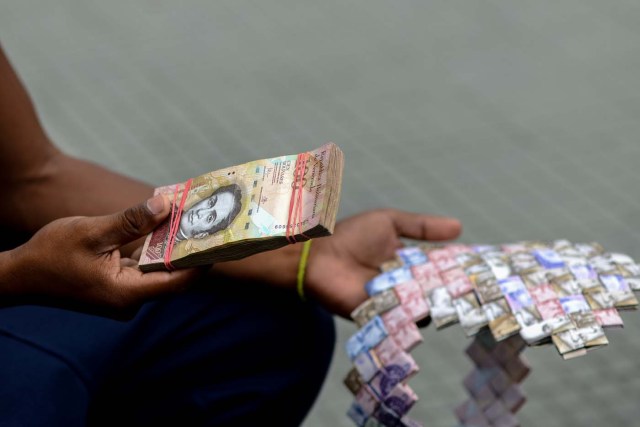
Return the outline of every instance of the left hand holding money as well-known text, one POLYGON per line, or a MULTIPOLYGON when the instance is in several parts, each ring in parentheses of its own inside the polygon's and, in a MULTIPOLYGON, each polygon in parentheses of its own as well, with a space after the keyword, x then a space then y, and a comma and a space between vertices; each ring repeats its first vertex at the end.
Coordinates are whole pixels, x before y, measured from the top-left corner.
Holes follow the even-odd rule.
POLYGON ((452 218, 410 213, 393 209, 384 209, 366 212, 346 219, 337 224, 333 236, 314 240, 311 250, 305 278, 305 291, 308 296, 318 301, 331 311, 348 319, 350 312, 368 297, 364 288, 365 283, 379 273, 379 264, 393 258, 397 249, 403 246, 400 238, 435 241, 443 241, 458 238, 462 228, 460 221, 452 218))
POLYGON ((184 290, 201 272, 195 268, 171 272, 158 272, 144 274, 136 267, 137 263, 120 252, 121 247, 146 235, 167 217, 170 211, 169 201, 162 196, 156 196, 148 201, 111 215, 91 217, 78 216, 58 219, 41 228, 28 242, 10 251, 0 253, 0 278, 0 293, 3 297, 3 304, 37 303, 124 319, 130 318, 144 302, 156 297, 184 290))

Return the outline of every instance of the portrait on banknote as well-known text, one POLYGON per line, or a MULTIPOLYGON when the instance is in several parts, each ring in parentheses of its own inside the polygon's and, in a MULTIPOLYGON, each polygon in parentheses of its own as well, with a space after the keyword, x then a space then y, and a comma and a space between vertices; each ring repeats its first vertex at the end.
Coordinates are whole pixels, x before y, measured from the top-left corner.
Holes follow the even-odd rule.
POLYGON ((177 242, 190 239, 202 239, 206 237, 228 228, 240 211, 242 207, 242 191, 239 185, 235 184, 231 184, 217 188, 210 196, 197 202, 188 208, 185 209, 180 220, 180 226, 176 238, 177 242))

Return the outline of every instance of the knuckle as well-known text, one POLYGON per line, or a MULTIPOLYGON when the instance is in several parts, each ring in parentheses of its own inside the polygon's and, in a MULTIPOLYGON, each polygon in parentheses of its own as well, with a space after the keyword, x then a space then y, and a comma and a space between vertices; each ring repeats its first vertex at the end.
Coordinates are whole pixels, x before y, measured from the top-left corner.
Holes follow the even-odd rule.
POLYGON ((96 221, 86 221, 82 222, 79 222, 77 226, 77 231, 78 235, 83 237, 88 244, 92 246, 99 246, 103 244, 104 237, 104 232, 100 226, 96 221))
POLYGON ((147 216, 145 208, 142 206, 138 206, 127 209, 123 212, 121 216, 121 226, 126 233, 131 234, 139 234, 144 227, 147 222, 147 216))

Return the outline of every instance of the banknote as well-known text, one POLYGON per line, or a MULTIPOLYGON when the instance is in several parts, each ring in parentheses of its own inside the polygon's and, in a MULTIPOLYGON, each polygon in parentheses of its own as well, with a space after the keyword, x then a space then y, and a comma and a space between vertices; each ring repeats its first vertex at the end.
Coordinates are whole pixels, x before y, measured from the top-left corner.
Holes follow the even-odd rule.
POLYGON ((379 315, 368 322, 358 331, 347 340, 345 347, 347 353, 352 361, 357 357, 359 353, 372 349, 381 341, 389 335, 382 319, 379 315))
POLYGON ((586 348, 590 348, 602 346, 608 344, 608 340, 602 327, 598 323, 596 318, 593 312, 585 312, 581 313, 575 313, 569 316, 576 326, 578 333, 583 341, 586 348))
POLYGON ((626 276, 625 277, 624 272, 621 272, 621 274, 625 279, 625 280, 629 286, 633 291, 640 291, 640 276, 632 276, 634 277, 626 276))
POLYGON ((479 299, 482 303, 488 303, 503 297, 502 292, 493 273, 489 270, 484 272, 470 275, 470 279, 475 287, 476 292, 479 299))
POLYGON ((369 414, 365 410, 359 403, 354 401, 347 412, 347 416, 358 426, 364 426, 367 421, 369 414))
MULTIPOLYGON (((487 269, 488 267, 484 262, 481 256, 476 253, 472 252, 464 252, 466 253, 461 253, 455 256, 455 258, 459 266, 466 270, 476 265, 480 265, 484 266, 483 269, 487 269)), ((473 274, 468 272, 467 272, 469 274, 473 274)))
POLYGON ((155 188, 155 194, 166 194, 173 202, 173 215, 149 235, 144 244, 139 264, 140 270, 149 271, 209 264, 220 261, 242 258, 258 252, 277 248, 293 242, 331 234, 334 227, 339 200, 343 165, 342 151, 334 144, 330 142, 311 152, 254 161, 204 174, 180 184, 155 188))
POLYGON ((416 246, 409 246, 397 250, 396 255, 398 259, 403 265, 408 266, 419 265, 428 262, 428 258, 424 251, 420 248, 416 246))
POLYGON ((569 266, 569 269, 581 288, 585 291, 596 288, 600 285, 596 271, 591 266, 587 264, 588 265, 577 265, 569 266))
POLYGON ((604 275, 600 274, 600 280, 601 282, 610 294, 615 302, 615 306, 619 309, 632 309, 637 307, 638 302, 633 292, 624 277, 620 275, 604 275))
POLYGON ((574 295, 563 296, 559 297, 559 300, 565 313, 569 314, 582 312, 586 312, 591 310, 591 308, 582 294, 578 294, 574 295))
POLYGON ((448 290, 444 287, 440 287, 431 290, 428 296, 428 301, 430 308, 433 321, 437 328, 442 328, 458 321, 456 308, 454 306, 452 297, 448 290))
POLYGON ((527 306, 524 306, 513 314, 521 328, 521 329, 529 327, 535 325, 543 320, 541 315, 535 305, 531 305, 527 306))
POLYGON ((524 327, 520 331, 520 336, 530 345, 536 345, 550 338, 552 334, 562 332, 575 326, 567 315, 560 314, 537 322, 524 327))
POLYGON ((383 262, 380 266, 380 271, 383 272, 396 269, 401 267, 404 265, 403 264, 400 260, 396 259, 395 259, 383 262))
POLYGON ((370 381, 380 369, 382 365, 375 352, 371 350, 367 351, 362 351, 354 358, 353 363, 361 378, 365 381, 370 381))
POLYGON ((423 291, 418 282, 413 280, 397 285, 393 290, 397 294, 397 299, 414 322, 417 322, 425 318, 429 313, 429 306, 423 295, 423 291))
POLYGON ((529 287, 528 290, 530 295, 536 305, 540 305, 540 304, 550 300, 554 300, 558 298, 557 294, 551 285, 545 284, 539 286, 529 287))
POLYGON ((445 248, 441 248, 439 249, 435 249, 428 251, 428 257, 430 261, 434 264, 439 271, 445 271, 451 268, 458 267, 458 264, 456 260, 454 255, 445 248))
POLYGON ((611 275, 615 274, 617 270, 617 266, 613 260, 605 254, 601 254, 594 257, 589 260, 590 265, 601 275, 611 275))
POLYGON ((453 298, 457 298, 462 296, 470 292, 474 289, 472 283, 462 268, 453 268, 441 274, 444 282, 449 292, 453 298))
POLYGON ((376 313, 381 314, 386 312, 390 310, 400 304, 398 297, 393 289, 388 290, 380 293, 373 296, 370 300, 373 301, 373 305, 376 313))
POLYGON ((375 295, 371 298, 366 300, 362 303, 351 313, 351 317, 360 328, 375 317, 386 312, 399 305, 400 303, 394 289, 389 289, 375 295))
POLYGON ((376 398, 374 393, 369 386, 363 386, 358 392, 355 397, 355 401, 363 410, 365 414, 370 415, 374 413, 379 405, 380 401, 376 398))
POLYGON ((623 327, 624 325, 623 321, 618 311, 614 308, 607 308, 609 309, 594 310, 593 312, 599 325, 603 327, 623 327))
POLYGON ((369 383, 376 396, 381 399, 387 396, 396 385, 407 380, 419 371, 419 367, 411 355, 405 352, 400 352, 394 358, 377 373, 369 383))
POLYGON ((584 288, 581 286, 579 281, 574 278, 571 274, 567 273, 552 279, 551 282, 553 285, 554 289, 559 296, 567 296, 581 294, 584 288))
POLYGON ((383 400, 384 405, 393 411, 393 412, 401 417, 407 414, 409 411, 418 400, 417 396, 410 386, 404 383, 399 383, 394 387, 393 387, 387 396, 383 400))
POLYGON ((537 249, 532 252, 535 257, 542 267, 548 269, 552 269, 565 267, 565 263, 560 256, 555 250, 551 249, 537 249))
POLYGON ((509 260, 511 265, 514 272, 518 274, 522 274, 527 271, 536 270, 540 265, 538 261, 534 255, 528 252, 517 252, 510 255, 509 260))
POLYGON ((380 318, 381 317, 384 323, 385 328, 388 332, 391 335, 395 334, 398 330, 414 322, 413 321, 411 314, 406 310, 404 306, 398 305, 392 309, 381 314, 380 318))
POLYGON ((367 299, 352 311, 350 315, 356 324, 360 327, 364 326, 368 322, 376 316, 378 315, 375 302, 373 299, 367 299))
POLYGON ((482 254, 483 259, 489 267, 495 276, 497 280, 505 279, 513 275, 513 271, 511 267, 508 262, 508 257, 504 254, 500 252, 487 252, 482 254))
POLYGON ((584 341, 576 328, 572 328, 554 335, 553 334, 552 339, 559 353, 562 355, 576 350, 583 349, 585 345, 584 341))
POLYGON ((584 293, 584 295, 588 303, 592 310, 600 310, 612 308, 616 306, 616 301, 612 294, 607 290, 603 287, 599 287, 584 293))
POLYGON ((564 316, 565 313, 560 302, 558 298, 553 298, 537 303, 536 307, 542 318, 546 320, 564 316))
POLYGON ((363 379, 360 376, 356 368, 352 368, 348 373, 343 382, 347 388, 351 391, 352 394, 356 395, 362 387, 364 383, 363 379))
POLYGON ((503 298, 484 305, 483 307, 489 321, 489 327, 493 336, 496 341, 501 341, 515 334, 520 330, 520 326, 517 320, 510 310, 506 300, 503 298))
POLYGON ((627 278, 636 278, 640 277, 640 265, 633 263, 635 264, 622 264, 617 266, 618 273, 624 277, 627 278))
POLYGON ((423 290, 425 296, 433 289, 438 288, 444 285, 444 283, 435 264, 429 262, 424 264, 410 267, 410 270, 412 277, 419 282, 423 290))
POLYGON ((406 266, 403 266, 396 269, 385 271, 375 277, 365 284, 365 289, 370 296, 372 296, 393 288, 397 285, 403 283, 414 280, 411 268, 406 266))
POLYGON ((415 323, 410 323, 399 329, 392 335, 392 338, 403 350, 410 351, 418 345, 423 342, 423 337, 415 323))
POLYGON ((374 350, 377 356, 378 360, 385 366, 390 365, 397 356, 404 351, 395 341, 392 337, 388 337, 383 340, 376 346, 374 350))
POLYGON ((530 289, 535 287, 549 284, 549 280, 547 277, 547 271, 541 268, 529 271, 521 275, 522 278, 528 288, 530 289))
POLYGON ((604 248, 598 243, 592 242, 594 243, 577 243, 574 245, 576 249, 586 257, 591 258, 603 253, 604 253, 604 248))
POLYGON ((461 297, 453 300, 453 304, 456 309, 459 321, 466 335, 470 337, 476 334, 480 329, 488 324, 488 319, 486 314, 482 307, 479 304, 474 293, 469 293, 461 297))

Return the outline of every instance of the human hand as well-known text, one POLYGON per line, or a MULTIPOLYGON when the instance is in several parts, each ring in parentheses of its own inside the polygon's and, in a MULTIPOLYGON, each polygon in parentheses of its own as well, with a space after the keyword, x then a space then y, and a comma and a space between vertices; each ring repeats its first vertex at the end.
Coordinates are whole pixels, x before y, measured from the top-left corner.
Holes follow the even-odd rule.
POLYGON ((33 301, 116 317, 130 317, 143 302, 160 295, 184 290, 200 271, 193 269, 170 272, 156 272, 144 274, 139 270, 135 259, 122 256, 121 247, 148 234, 166 218, 170 211, 170 203, 164 196, 156 196, 146 202, 113 215, 97 217, 72 217, 56 220, 39 230, 28 242, 12 251, 13 264, 11 285, 7 291, 8 296, 29 302, 33 301))
POLYGON ((357 215, 337 223, 333 236, 327 238, 315 239, 310 251, 305 280, 305 291, 331 311, 348 319, 351 311, 368 298, 364 287, 365 283, 378 274, 380 263, 394 258, 396 249, 403 247, 400 237, 422 240, 440 241, 454 239, 461 233, 461 224, 457 219, 410 213, 391 209, 372 211, 357 215))

